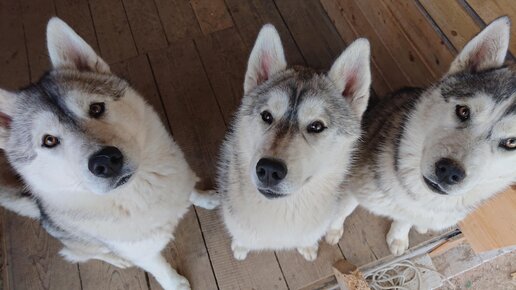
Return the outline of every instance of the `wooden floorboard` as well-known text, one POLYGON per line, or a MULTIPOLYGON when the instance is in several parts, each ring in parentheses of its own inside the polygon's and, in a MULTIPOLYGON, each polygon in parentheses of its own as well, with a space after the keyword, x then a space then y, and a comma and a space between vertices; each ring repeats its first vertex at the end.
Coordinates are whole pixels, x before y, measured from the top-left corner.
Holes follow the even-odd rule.
MULTIPOLYGON (((111 66, 113 71, 127 79, 155 109, 183 151, 189 163, 202 179, 198 187, 208 189, 214 186, 215 169, 220 143, 242 97, 243 81, 249 53, 263 24, 272 22, 279 31, 289 64, 299 64, 327 70, 348 44, 359 37, 367 37, 371 43, 372 57, 373 89, 377 95, 382 95, 407 85, 424 86, 439 78, 447 69, 456 52, 486 23, 505 13, 516 18, 516 11, 510 0, 483 1, 479 0, 430 1, 426 0, 389 1, 357 0, 215 0, 88 0, 5 0, 0 3, 0 65, 0 87, 14 89, 37 80, 50 66, 45 41, 45 27, 49 18, 56 14, 70 24, 111 66)), ((346 221, 344 236, 339 245, 332 247, 322 242, 318 260, 309 264, 295 251, 251 253, 245 261, 236 261, 232 256, 229 236, 217 211, 191 209, 174 232, 176 238, 164 252, 167 259, 178 271, 189 279, 194 289, 298 289, 331 274, 331 264, 342 256, 359 266, 390 254, 384 239, 390 222, 359 209, 346 221)), ((122 270, 97 261, 78 265, 65 262, 57 253, 61 246, 59 242, 48 236, 37 223, 10 213, 0 212, 4 261, 4 289, 162 289, 152 276, 147 280, 146 273, 136 268, 122 270)), ((411 244, 415 245, 432 237, 411 232, 411 244)), ((512 30, 511 50, 515 52, 515 29, 512 30)))

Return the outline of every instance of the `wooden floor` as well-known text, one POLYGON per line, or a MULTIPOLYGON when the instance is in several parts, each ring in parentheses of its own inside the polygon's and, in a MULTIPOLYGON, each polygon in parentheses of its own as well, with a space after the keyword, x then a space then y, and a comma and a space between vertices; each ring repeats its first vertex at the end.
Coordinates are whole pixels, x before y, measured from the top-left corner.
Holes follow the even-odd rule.
MULTIPOLYGON (((403 86, 425 86, 439 78, 447 69, 457 51, 488 22, 501 15, 510 14, 516 22, 516 7, 511 0, 454 0, 444 1, 422 0, 303 0, 88 0, 0 0, 0 87, 14 89, 37 80, 49 66, 45 43, 45 26, 51 16, 56 15, 68 22, 112 67, 113 71, 129 79, 157 110, 186 154, 191 165, 203 179, 203 188, 213 187, 214 167, 219 146, 233 112, 240 101, 247 58, 260 26, 272 22, 280 31, 289 64, 301 64, 327 69, 348 43, 360 36, 370 38, 373 54, 374 93, 380 96, 403 86)), ((194 289, 298 289, 330 274, 333 262, 344 257, 359 266, 387 255, 388 251, 384 238, 389 222, 359 210, 347 221, 343 240, 333 248, 322 242, 318 259, 313 263, 306 262, 295 252, 276 252, 253 253, 243 263, 232 259, 229 238, 217 213, 193 208, 183 220, 176 232, 176 241, 166 250, 167 259, 190 280, 194 289)), ((161 289, 153 279, 138 269, 120 270, 100 262, 90 262, 78 265, 66 263, 56 254, 60 247, 59 243, 47 235, 37 223, 2 211, 3 289, 161 289)), ((414 235, 410 242, 418 243, 429 237, 414 235)), ((510 48, 516 52, 514 39, 510 48)))

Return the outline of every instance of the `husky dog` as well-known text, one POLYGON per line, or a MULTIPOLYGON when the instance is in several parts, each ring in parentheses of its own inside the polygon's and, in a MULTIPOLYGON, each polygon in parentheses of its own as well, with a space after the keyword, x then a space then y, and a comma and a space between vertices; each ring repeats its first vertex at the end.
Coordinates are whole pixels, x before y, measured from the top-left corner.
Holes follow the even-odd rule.
POLYGON ((260 32, 250 56, 244 84, 244 96, 232 128, 223 145, 218 179, 219 191, 223 194, 222 203, 223 218, 232 238, 232 248, 235 258, 241 260, 252 250, 264 250, 297 249, 305 259, 312 261, 317 257, 319 239, 328 233, 327 239, 334 240, 335 232, 342 231, 342 222, 335 223, 339 194, 338 189, 348 170, 356 143, 360 135, 360 119, 367 106, 371 79, 369 63, 370 49, 368 41, 364 39, 357 40, 349 46, 335 62, 328 74, 320 74, 306 68, 288 68, 280 38, 273 25, 265 25, 260 32))
POLYGON ((350 195, 345 200, 340 212, 344 218, 359 204, 376 214, 393 219, 386 239, 391 252, 396 255, 402 254, 409 247, 408 234, 413 225, 420 234, 430 230, 441 230, 455 225, 483 201, 505 189, 516 181, 516 89, 516 66, 503 66, 508 47, 510 22, 506 16, 493 22, 468 43, 453 62, 447 74, 438 82, 426 89, 405 89, 388 97, 366 112, 364 119, 364 134, 359 155, 352 174, 344 188, 350 195))
POLYGON ((108 66, 83 39, 61 20, 53 17, 47 26, 47 45, 53 68, 37 82, 17 92, 0 91, 0 148, 4 149, 10 163, 26 184, 33 196, 32 205, 24 198, 18 203, 1 198, 3 205, 23 215, 38 218, 48 233, 61 241, 65 247, 59 252, 69 262, 82 262, 92 259, 98 259, 122 268, 135 265, 150 272, 165 289, 190 289, 188 281, 177 273, 165 260, 161 252, 173 237, 174 229, 191 204, 189 198, 198 179, 186 162, 180 149, 173 141, 156 113, 126 81, 112 74, 108 66))

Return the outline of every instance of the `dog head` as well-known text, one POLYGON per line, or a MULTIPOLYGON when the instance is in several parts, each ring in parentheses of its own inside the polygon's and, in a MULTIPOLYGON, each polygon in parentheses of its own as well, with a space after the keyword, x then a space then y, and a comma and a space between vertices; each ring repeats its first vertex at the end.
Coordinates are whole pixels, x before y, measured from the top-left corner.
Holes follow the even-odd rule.
POLYGON ((370 49, 368 41, 364 39, 357 40, 349 46, 335 62, 328 74, 321 74, 305 68, 296 68, 288 69, 279 35, 272 25, 266 25, 261 30, 251 53, 245 78, 243 103, 239 112, 235 130, 238 137, 238 153, 242 166, 260 193, 269 198, 281 197, 301 191, 304 186, 315 180, 331 176, 336 181, 343 180, 357 140, 360 134, 360 121, 368 102, 371 79, 369 64, 370 49))
POLYGON ((492 194, 516 181, 516 97, 516 67, 503 66, 509 43, 509 33, 510 23, 507 16, 494 21, 468 43, 453 62, 447 75, 438 83, 425 92, 413 115, 409 119, 401 148, 405 160, 400 162, 400 169, 406 176, 405 180, 412 180, 412 191, 437 193, 443 195, 464 195, 475 192, 488 192, 492 194))
POLYGON ((41 78, 38 82, 16 92, 0 91, 0 147, 4 149, 11 163, 29 185, 37 191, 82 191, 104 194, 124 185, 136 171, 140 162, 141 144, 141 133, 144 129, 144 101, 124 80, 112 74, 108 65, 94 52, 92 48, 67 25, 57 18, 52 18, 47 27, 47 38, 48 50, 53 68, 41 78))

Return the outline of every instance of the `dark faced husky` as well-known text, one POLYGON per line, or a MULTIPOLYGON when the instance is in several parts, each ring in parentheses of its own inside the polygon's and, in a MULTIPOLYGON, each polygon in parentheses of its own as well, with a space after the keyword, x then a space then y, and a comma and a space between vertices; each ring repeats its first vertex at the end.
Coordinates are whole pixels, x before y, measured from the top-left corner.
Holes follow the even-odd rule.
POLYGON ((363 39, 357 40, 349 46, 335 62, 328 74, 320 74, 306 68, 287 68, 282 45, 278 33, 272 25, 265 25, 260 32, 250 56, 244 84, 244 96, 232 128, 223 146, 219 174, 219 187, 223 197, 223 219, 233 239, 232 248, 236 259, 244 259, 250 250, 263 250, 296 249, 308 260, 313 260, 317 257, 318 241, 328 232, 328 239, 333 240, 336 232, 342 234, 342 221, 335 223, 339 197, 338 188, 345 177, 352 159, 352 154, 360 134, 360 121, 368 102, 371 79, 369 63, 370 51, 368 40, 363 39))
POLYGON ((59 19, 53 17, 47 27, 48 49, 53 68, 36 83, 16 92, 0 91, 0 148, 4 149, 10 163, 25 182, 33 195, 33 206, 27 205, 27 199, 20 199, 20 203, 3 201, 3 205, 25 215, 38 218, 46 230, 65 245, 60 254, 70 262, 82 262, 92 259, 99 259, 119 267, 138 266, 153 274, 164 289, 190 289, 188 281, 171 268, 160 252, 172 238, 175 227, 190 205, 189 197, 198 178, 190 169, 177 145, 173 141, 155 112, 126 81, 112 74, 108 66, 72 29, 59 19))
POLYGON ((391 218, 393 222, 387 237, 387 242, 392 253, 398 255, 403 253, 409 245, 408 234, 413 225, 417 231, 441 230, 455 225, 483 201, 503 190, 516 181, 516 69, 515 65, 503 66, 508 47, 510 22, 508 18, 504 17, 493 22, 467 44, 451 65, 449 72, 437 83, 426 89, 409 89, 395 93, 367 111, 364 118, 364 136, 358 159, 345 189, 352 197, 345 201, 341 212, 345 217, 359 204, 376 214, 391 218))

